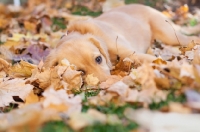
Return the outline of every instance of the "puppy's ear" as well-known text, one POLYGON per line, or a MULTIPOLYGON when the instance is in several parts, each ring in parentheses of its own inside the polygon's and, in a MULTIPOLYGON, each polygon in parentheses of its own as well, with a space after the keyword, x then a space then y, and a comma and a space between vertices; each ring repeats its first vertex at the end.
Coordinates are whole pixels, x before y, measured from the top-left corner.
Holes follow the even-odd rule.
POLYGON ((99 50, 101 54, 105 57, 106 61, 107 64, 110 69, 111 69, 112 66, 109 55, 108 50, 105 44, 101 44, 104 42, 101 42, 98 40, 92 37, 88 39, 99 49, 99 50))
POLYGON ((58 65, 58 61, 55 53, 55 49, 53 49, 46 58, 44 62, 44 67, 50 67, 58 65))

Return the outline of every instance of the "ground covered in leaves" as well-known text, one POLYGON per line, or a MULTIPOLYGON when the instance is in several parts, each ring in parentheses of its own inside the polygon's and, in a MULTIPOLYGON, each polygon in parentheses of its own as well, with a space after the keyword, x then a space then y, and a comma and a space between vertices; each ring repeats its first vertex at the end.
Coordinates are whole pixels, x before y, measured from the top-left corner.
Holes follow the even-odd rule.
MULTIPOLYGON (((135 132, 186 132, 191 131, 195 132, 200 131, 200 53, 200 44, 193 42, 189 43, 187 47, 173 47, 167 46, 157 40, 148 53, 156 56, 159 58, 151 63, 144 63, 139 66, 136 66, 130 62, 128 58, 124 60, 120 60, 111 73, 113 74, 104 82, 99 82, 98 78, 92 75, 88 75, 84 81, 74 65, 64 59, 59 66, 48 68, 43 67, 43 61, 50 51, 56 44, 62 35, 66 32, 67 24, 78 19, 87 19, 93 16, 97 16, 105 10, 124 4, 121 0, 118 4, 107 3, 104 1, 99 2, 94 0, 87 2, 67 1, 59 0, 56 2, 49 0, 30 0, 22 7, 18 7, 0 4, 0 108, 0 131, 5 132, 20 132, 24 131, 29 132, 69 132, 77 131, 88 132, 126 132, 130 131, 135 132), (80 15, 75 17, 73 14, 80 15)), ((199 35, 200 27, 200 10, 197 8, 190 9, 187 5, 180 5, 174 9, 169 7, 162 12, 183 28, 182 32, 188 35, 199 35)), ((125 1, 130 3, 130 0, 125 1)))

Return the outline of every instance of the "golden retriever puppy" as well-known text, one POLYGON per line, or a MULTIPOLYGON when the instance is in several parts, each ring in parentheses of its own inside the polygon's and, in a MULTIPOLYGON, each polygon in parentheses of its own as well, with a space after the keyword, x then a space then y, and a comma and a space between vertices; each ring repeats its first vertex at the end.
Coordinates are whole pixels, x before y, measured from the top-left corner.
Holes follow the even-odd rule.
POLYGON ((152 41, 156 39, 161 41, 166 44, 171 45, 186 45, 193 40, 200 43, 200 38, 192 36, 186 36, 181 34, 179 26, 175 25, 166 17, 158 11, 150 7, 136 4, 122 6, 104 13, 100 16, 96 18, 92 19, 76 21, 69 24, 68 28, 69 34, 61 38, 55 49, 49 54, 45 62, 45 66, 54 66, 60 63, 61 60, 65 58, 77 67, 77 71, 78 70, 82 71, 85 75, 89 74, 93 74, 97 77, 103 82, 110 73, 111 68, 117 61, 117 55, 122 59, 128 57, 134 62, 152 61, 156 57, 146 54, 147 49, 151 46, 152 41), (174 28, 180 42, 179 43, 174 32, 174 28))

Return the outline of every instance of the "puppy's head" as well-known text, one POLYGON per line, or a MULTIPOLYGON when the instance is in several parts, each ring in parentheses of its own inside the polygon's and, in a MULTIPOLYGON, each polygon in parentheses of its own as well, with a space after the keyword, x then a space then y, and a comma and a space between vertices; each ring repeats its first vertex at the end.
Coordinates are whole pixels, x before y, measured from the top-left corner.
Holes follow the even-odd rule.
POLYGON ((94 36, 89 34, 83 35, 75 33, 71 33, 67 36, 61 39, 57 47, 53 50, 51 52, 47 57, 45 61, 45 66, 48 67, 54 66, 58 65, 61 61, 61 60, 66 58, 70 63, 75 65, 77 68, 77 70, 82 71, 84 77, 89 74, 93 74, 94 76, 98 77, 100 81, 104 81, 110 73, 111 65, 107 48, 103 41, 94 36))

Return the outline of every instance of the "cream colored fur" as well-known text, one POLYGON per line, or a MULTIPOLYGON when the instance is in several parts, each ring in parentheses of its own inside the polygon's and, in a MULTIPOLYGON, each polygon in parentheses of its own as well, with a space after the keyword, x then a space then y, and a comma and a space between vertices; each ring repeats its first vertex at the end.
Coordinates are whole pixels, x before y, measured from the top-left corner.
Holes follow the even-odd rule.
POLYGON ((86 74, 93 74, 103 81, 110 72, 111 64, 113 65, 117 63, 117 54, 122 58, 129 57, 132 61, 136 62, 151 61, 157 57, 145 54, 154 39, 160 40, 164 43, 169 45, 186 45, 193 40, 200 43, 200 38, 191 36, 186 36, 180 33, 180 27, 171 22, 168 18, 158 11, 152 8, 142 5, 134 4, 117 8, 110 11, 104 13, 100 16, 94 19, 82 20, 71 23, 68 27, 69 34, 60 40, 60 41, 56 48, 50 54, 45 62, 46 66, 51 66, 55 65, 65 58, 69 60, 71 63, 76 65, 78 70, 85 71, 86 74), (98 56, 102 56, 103 60, 101 64, 97 64, 94 59, 98 56), (174 28, 180 43, 179 43, 174 32, 174 28))

